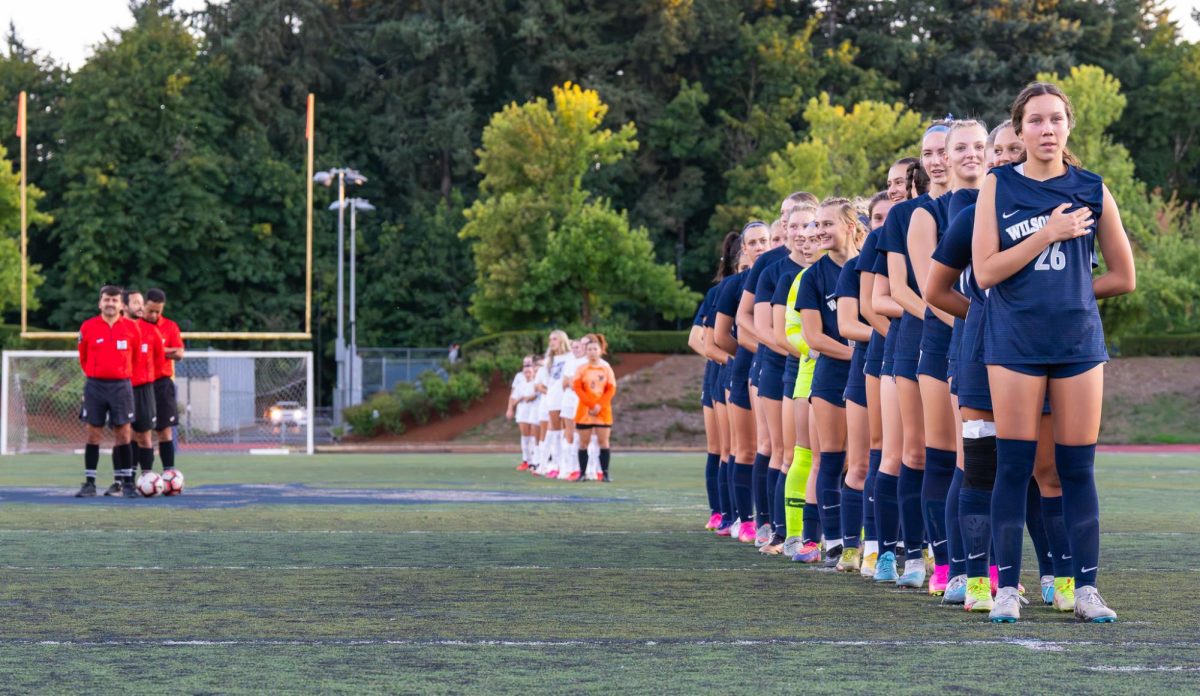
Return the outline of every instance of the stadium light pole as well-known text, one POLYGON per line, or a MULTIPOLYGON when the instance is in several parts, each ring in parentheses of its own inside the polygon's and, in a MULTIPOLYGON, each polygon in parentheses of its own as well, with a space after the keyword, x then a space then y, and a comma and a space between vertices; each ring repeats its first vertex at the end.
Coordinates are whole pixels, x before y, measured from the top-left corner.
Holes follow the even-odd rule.
POLYGON ((335 348, 336 382, 334 393, 334 426, 342 426, 342 411, 346 403, 346 349, 344 337, 343 306, 344 227, 345 187, 347 182, 353 185, 363 185, 368 179, 355 169, 343 167, 320 172, 314 175, 314 182, 329 188, 336 178, 338 185, 338 232, 337 255, 337 334, 335 348))
POLYGON ((355 405, 361 401, 361 375, 356 372, 355 363, 357 353, 356 320, 356 211, 370 212, 375 210, 374 206, 366 199, 356 197, 337 202, 330 205, 329 209, 349 207, 350 211, 349 318, 350 341, 348 355, 348 372, 349 394, 348 405, 355 405))

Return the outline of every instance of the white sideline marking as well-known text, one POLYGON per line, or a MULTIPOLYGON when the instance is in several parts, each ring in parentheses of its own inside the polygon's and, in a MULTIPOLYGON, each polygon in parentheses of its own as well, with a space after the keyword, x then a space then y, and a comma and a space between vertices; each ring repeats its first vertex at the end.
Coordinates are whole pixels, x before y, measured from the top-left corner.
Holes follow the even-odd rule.
MULTIPOLYGON (((593 639, 559 640, 515 640, 493 639, 460 640, 326 639, 300 640, 274 639, 165 639, 157 640, 2 640, 0 646, 28 646, 32 645, 72 647, 129 646, 414 646, 467 646, 543 647, 641 645, 654 647, 688 646, 739 647, 816 645, 842 647, 918 647, 963 646, 1019 647, 1034 650, 1062 651, 1070 648, 1110 644, 1091 641, 1042 641, 1022 639, 1005 639, 958 641, 954 640, 835 640, 823 639, 801 640, 779 639, 713 640, 615 640, 593 639)), ((1092 671, 1200 671, 1200 667, 1139 666, 1122 667, 1088 667, 1092 671)), ((1167 643, 1177 647, 1192 646, 1196 643, 1167 643)), ((1126 646, 1130 643, 1118 643, 1112 647, 1126 646)))
POLYGON ((290 450, 286 448, 252 448, 248 450, 248 454, 253 455, 286 455, 290 454, 290 450))
POLYGON ((1151 665, 1113 666, 1102 665, 1100 666, 1090 666, 1086 668, 1090 671, 1127 673, 1132 672, 1200 672, 1200 667, 1192 666, 1173 666, 1151 665))

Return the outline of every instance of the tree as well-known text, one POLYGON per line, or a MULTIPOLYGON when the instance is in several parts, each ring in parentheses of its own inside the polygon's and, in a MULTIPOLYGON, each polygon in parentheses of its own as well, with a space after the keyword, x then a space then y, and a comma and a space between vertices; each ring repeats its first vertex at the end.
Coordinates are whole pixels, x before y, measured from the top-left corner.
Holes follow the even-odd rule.
POLYGON ((1065 79, 1053 74, 1040 74, 1037 79, 1057 83, 1071 99, 1076 113, 1076 123, 1070 138, 1070 146, 1086 167, 1102 174, 1120 210, 1122 221, 1134 247, 1138 278, 1138 292, 1102 301, 1101 310, 1107 335, 1117 336, 1133 332, 1197 329, 1197 309, 1200 305, 1200 283, 1195 274, 1196 263, 1200 263, 1200 236, 1194 216, 1176 204, 1166 204, 1158 194, 1147 194, 1145 184, 1135 177, 1133 160, 1125 147, 1112 141, 1107 130, 1119 120, 1127 102, 1118 80, 1094 65, 1073 68, 1065 79))
POLYGON ((822 93, 821 97, 811 99, 804 113, 805 119, 809 124, 809 135, 802 143, 791 144, 770 155, 767 170, 768 184, 778 200, 801 188, 822 194, 847 196, 864 195, 879 189, 891 164, 906 153, 915 154, 923 131, 923 119, 919 114, 908 110, 900 103, 890 104, 868 101, 857 103, 849 112, 843 107, 831 104, 828 94, 822 93))
MULTIPOLYGON (((0 314, 20 308, 21 287, 20 222, 20 174, 8 160, 5 148, 0 144, 0 314)), ((30 226, 43 226, 52 222, 51 216, 38 210, 37 204, 44 196, 43 192, 33 185, 27 188, 27 221, 30 226)), ((40 265, 31 264, 27 271, 30 309, 36 309, 38 305, 35 291, 43 282, 40 265)))
POLYGON ((609 314, 613 303, 626 299, 650 304, 668 319, 688 313, 698 297, 676 281, 671 268, 654 262, 652 245, 644 228, 631 228, 624 214, 613 210, 608 199, 594 199, 584 185, 585 174, 616 162, 637 147, 635 126, 628 122, 616 132, 599 128, 608 109, 597 92, 568 83, 553 89, 553 107, 543 97, 521 105, 513 103, 494 116, 484 132, 478 168, 483 175, 480 198, 468 210, 460 237, 472 241, 477 275, 471 313, 487 331, 551 322, 563 324, 582 318, 586 324, 609 314))

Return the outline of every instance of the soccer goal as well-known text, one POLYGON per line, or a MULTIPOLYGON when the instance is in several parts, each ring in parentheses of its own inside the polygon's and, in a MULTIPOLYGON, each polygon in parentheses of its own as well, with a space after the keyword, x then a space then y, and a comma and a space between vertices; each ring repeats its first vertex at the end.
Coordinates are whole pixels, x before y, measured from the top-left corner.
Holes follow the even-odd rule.
MULTIPOLYGON (((179 418, 174 437, 181 447, 194 452, 234 453, 256 451, 314 452, 314 403, 312 354, 308 352, 234 351, 191 351, 176 366, 176 394, 179 418)), ((39 452, 72 452, 85 444, 85 428, 79 417, 84 379, 75 351, 3 351, 0 407, 0 454, 39 452)))

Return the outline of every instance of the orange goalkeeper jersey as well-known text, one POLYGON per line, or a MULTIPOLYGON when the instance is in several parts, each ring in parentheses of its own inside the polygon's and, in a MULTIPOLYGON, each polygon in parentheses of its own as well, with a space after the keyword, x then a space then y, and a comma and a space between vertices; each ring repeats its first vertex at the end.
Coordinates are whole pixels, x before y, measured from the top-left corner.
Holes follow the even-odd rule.
POLYGON ((612 409, 612 399, 616 392, 616 378, 611 368, 605 361, 598 364, 585 363, 576 369, 573 387, 579 399, 575 420, 577 425, 613 425, 612 409), (600 410, 595 416, 588 411, 598 405, 600 410))

